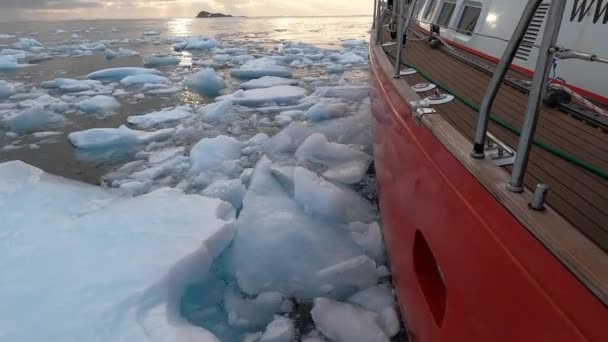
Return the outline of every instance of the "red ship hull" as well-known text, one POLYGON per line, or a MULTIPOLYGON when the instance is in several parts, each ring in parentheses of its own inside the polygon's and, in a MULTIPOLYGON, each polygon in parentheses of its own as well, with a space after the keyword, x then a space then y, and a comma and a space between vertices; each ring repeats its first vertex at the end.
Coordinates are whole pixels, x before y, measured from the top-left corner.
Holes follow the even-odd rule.
POLYGON ((424 125, 417 124, 412 118, 409 106, 396 90, 389 76, 385 74, 371 48, 371 95, 375 141, 374 152, 385 238, 390 258, 393 278, 403 317, 413 342, 447 341, 569 341, 608 341, 608 309, 590 292, 485 189, 424 125))

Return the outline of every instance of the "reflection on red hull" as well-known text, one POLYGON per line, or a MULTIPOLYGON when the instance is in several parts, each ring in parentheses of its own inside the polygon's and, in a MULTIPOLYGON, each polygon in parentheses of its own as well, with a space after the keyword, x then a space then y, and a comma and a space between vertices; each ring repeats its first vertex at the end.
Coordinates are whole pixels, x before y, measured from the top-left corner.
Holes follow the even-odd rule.
POLYGON ((434 136, 426 127, 412 121, 410 109, 378 64, 372 48, 372 108, 374 119, 375 144, 374 149, 381 208, 394 282, 404 318, 413 342, 444 341, 553 341, 608 341, 608 310, 504 208, 485 189, 434 136))

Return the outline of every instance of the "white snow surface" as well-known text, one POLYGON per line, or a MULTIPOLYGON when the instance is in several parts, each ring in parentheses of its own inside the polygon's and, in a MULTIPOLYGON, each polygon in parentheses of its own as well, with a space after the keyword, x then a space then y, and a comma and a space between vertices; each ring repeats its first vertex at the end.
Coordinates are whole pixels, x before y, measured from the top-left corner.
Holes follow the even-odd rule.
POLYGON ((176 189, 163 189, 135 198, 122 198, 107 190, 49 175, 36 168, 20 162, 0 163, 0 212, 3 217, 0 233, 3 247, 0 251, 0 270, 7 281, 0 282, 0 300, 6 310, 0 310, 0 330, 2 339, 9 341, 129 341, 180 341, 215 342, 219 340, 203 328, 192 326, 179 316, 179 300, 185 288, 191 283, 205 280, 214 258, 227 246, 234 232, 232 224, 216 217, 222 201, 195 195, 186 195, 176 189), (35 309, 26 303, 35 303, 35 309))

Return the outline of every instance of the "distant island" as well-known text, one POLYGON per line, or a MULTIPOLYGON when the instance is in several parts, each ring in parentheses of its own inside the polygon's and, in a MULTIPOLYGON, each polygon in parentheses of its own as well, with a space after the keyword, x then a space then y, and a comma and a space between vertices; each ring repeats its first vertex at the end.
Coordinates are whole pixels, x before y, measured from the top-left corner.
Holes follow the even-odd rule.
POLYGON ((200 11, 196 17, 197 18, 217 18, 232 17, 232 15, 229 15, 221 13, 212 13, 205 11, 200 11))

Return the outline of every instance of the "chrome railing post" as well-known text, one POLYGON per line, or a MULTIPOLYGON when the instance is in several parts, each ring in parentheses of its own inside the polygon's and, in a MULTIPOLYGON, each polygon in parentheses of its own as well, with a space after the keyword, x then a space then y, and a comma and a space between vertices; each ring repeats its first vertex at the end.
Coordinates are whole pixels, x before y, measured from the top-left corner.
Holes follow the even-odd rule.
POLYGON ((398 13, 398 26, 396 42, 397 52, 395 60, 395 71, 394 78, 399 78, 401 69, 401 61, 403 46, 402 42, 403 38, 405 21, 405 6, 406 0, 395 0, 399 2, 398 4, 399 8, 398 13))
POLYGON ((374 10, 373 17, 372 28, 374 29, 376 28, 377 16, 377 12, 378 0, 374 0, 374 10))
POLYGON ((514 192, 522 192, 524 188, 523 182, 535 133, 539 115, 541 102, 546 92, 547 81, 552 65, 553 56, 557 49, 556 45, 561 26, 566 4, 566 0, 552 0, 548 14, 547 20, 540 47, 534 75, 529 94, 528 102, 524 124, 520 138, 515 163, 513 168, 511 181, 508 185, 508 189, 514 192))
POLYGON ((377 4, 376 33, 376 44, 380 44, 381 33, 383 25, 382 26, 383 12, 383 8, 382 3, 383 5, 383 0, 377 0, 377 4))
POLYGON ((496 95, 521 43, 530 24, 538 8, 543 0, 530 0, 527 4, 520 20, 514 31, 513 35, 507 46, 502 58, 488 86, 480 107, 475 138, 474 148, 471 154, 474 157, 480 159, 485 157, 484 147, 490 114, 496 95))

